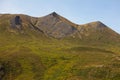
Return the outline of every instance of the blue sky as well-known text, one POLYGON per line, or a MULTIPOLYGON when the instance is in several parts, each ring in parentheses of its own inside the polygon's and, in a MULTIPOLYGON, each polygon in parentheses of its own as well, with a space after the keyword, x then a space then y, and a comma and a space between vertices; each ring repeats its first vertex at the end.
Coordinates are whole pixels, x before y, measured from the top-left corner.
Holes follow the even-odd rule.
POLYGON ((0 0, 0 13, 18 13, 27 14, 29 15, 38 17, 43 16, 55 11, 56 12, 61 15, 65 17, 75 23, 80 24, 84 24, 90 22, 96 21, 100 21, 107 25, 114 30, 119 33, 120 33, 120 0, 0 0))

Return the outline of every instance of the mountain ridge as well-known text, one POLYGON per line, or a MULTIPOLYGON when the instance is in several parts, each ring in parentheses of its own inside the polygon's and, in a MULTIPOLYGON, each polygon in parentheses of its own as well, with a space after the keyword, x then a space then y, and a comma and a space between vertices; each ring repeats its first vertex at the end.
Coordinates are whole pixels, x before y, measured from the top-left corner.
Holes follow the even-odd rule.
POLYGON ((115 80, 120 80, 120 35, 105 25, 101 22, 98 21, 81 25, 75 24, 63 17, 58 14, 53 12, 53 13, 47 15, 42 17, 32 17, 27 15, 21 14, 15 14, 11 15, 9 14, 5 14, 0 16, 0 80, 115 80))
MULTIPOLYGON (((120 36, 119 33, 116 32, 111 29, 103 23, 99 21, 96 21, 84 24, 79 24, 79 25, 74 23, 63 17, 55 12, 53 12, 45 16, 41 17, 34 17, 22 14, 1 14, 0 19, 1 24, 0 27, 2 24, 6 24, 3 22, 3 20, 5 20, 7 24, 6 23, 7 27, 9 28, 9 31, 17 33, 16 32, 18 31, 15 31, 16 29, 20 32, 24 33, 28 29, 33 30, 31 31, 36 30, 48 36, 49 37, 57 38, 60 39, 58 38, 70 37, 70 36, 74 38, 76 37, 74 36, 79 36, 80 39, 82 39, 82 37, 88 36, 92 34, 97 33, 103 35, 103 33, 105 33, 104 36, 108 36, 110 35, 116 37, 120 36), (16 17, 20 18, 17 21, 16 17), (11 26, 12 28, 8 27, 11 26), (18 24, 15 23, 20 23, 18 24), (12 29, 15 28, 14 30, 12 29), (105 35, 106 34, 108 35, 105 35)), ((95 35, 98 36, 100 35, 95 35)), ((109 37, 108 38, 109 40, 109 37)))

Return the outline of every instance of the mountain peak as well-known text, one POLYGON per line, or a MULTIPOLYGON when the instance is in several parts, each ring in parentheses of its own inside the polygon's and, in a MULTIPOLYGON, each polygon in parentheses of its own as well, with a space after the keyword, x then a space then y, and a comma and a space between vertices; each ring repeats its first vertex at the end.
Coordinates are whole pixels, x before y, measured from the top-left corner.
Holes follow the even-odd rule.
MULTIPOLYGON (((80 25, 76 25, 78 24, 73 23, 67 19, 63 17, 55 12, 53 12, 43 17, 38 18, 29 16, 28 15, 18 14, 12 14, 0 16, 0 27, 2 27, 3 24, 7 24, 6 28, 7 27, 10 26, 10 29, 7 30, 10 32, 17 32, 17 30, 19 31, 23 31, 23 32, 27 30, 25 29, 29 29, 29 27, 33 30, 37 30, 50 37, 58 38, 62 38, 68 36, 66 37, 71 36, 80 36, 80 40, 83 35, 84 38, 84 35, 92 35, 97 32, 99 34, 103 35, 103 32, 109 35, 114 35, 115 33, 115 37, 117 33, 112 30, 103 23, 99 21, 91 22, 86 24, 80 25), (15 28, 15 29, 12 28, 16 27, 15 28), (4 22, 9 22, 7 23, 4 22)), ((98 35, 96 34, 96 36, 100 36, 98 35)), ((24 32, 26 33, 28 32, 24 32)), ((0 28, 1 29, 3 28, 0 28)))
POLYGON ((100 21, 93 21, 95 22, 91 22, 89 23, 98 24, 104 24, 100 21))
POLYGON ((55 12, 51 12, 53 13, 49 14, 55 17, 57 17, 59 15, 55 12))
POLYGON ((52 13, 46 16, 39 19, 39 21, 38 21, 36 26, 46 34, 55 38, 60 38, 72 35, 73 33, 77 31, 75 27, 74 26, 74 25, 77 26, 65 18, 61 16, 55 12, 52 12, 52 13))
POLYGON ((100 21, 96 21, 94 22, 99 23, 102 24, 100 23, 104 24, 100 21))
POLYGON ((86 24, 84 24, 88 26, 88 24, 90 28, 90 26, 93 27, 100 28, 107 27, 105 24, 100 21, 94 21, 96 22, 91 22, 86 24))
POLYGON ((102 25, 107 26, 105 24, 100 21, 96 21, 93 23, 99 24, 97 25, 102 25))

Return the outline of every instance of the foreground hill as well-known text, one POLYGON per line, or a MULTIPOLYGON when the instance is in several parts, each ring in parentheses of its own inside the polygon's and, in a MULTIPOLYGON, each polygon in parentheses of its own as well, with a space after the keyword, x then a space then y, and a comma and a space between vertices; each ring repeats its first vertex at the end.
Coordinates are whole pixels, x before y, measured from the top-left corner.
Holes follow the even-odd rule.
POLYGON ((81 25, 75 24, 66 19, 58 14, 54 12, 44 17, 32 17, 27 15, 19 14, 1 14, 0 17, 0 80, 120 80, 120 35, 111 29, 101 22, 99 21, 89 23, 81 25))

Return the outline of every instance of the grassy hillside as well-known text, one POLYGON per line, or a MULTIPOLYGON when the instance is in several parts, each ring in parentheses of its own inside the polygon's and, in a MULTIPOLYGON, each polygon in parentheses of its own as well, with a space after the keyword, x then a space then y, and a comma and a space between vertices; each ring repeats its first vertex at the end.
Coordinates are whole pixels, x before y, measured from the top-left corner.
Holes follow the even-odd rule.
POLYGON ((120 80, 120 46, 118 34, 114 34, 114 32, 108 31, 108 28, 100 34, 99 29, 101 32, 101 28, 96 30, 93 30, 97 28, 92 28, 87 25, 83 30, 83 33, 86 33, 91 35, 89 36, 83 36, 86 35, 79 32, 74 35, 75 37, 68 36, 64 38, 57 39, 50 37, 44 33, 34 26, 32 26, 36 24, 36 19, 25 17, 25 16, 21 15, 21 17, 24 21, 23 22, 23 26, 22 30, 16 29, 11 28, 10 21, 12 19, 10 15, 6 15, 8 16, 4 16, 0 17, 0 80, 120 80), (100 40, 98 39, 100 36, 104 36, 100 40), (93 33, 98 31, 98 33, 97 34, 93 34, 93 33), (113 38, 109 36, 112 34, 113 38), (31 23, 30 19, 34 22, 31 23), (105 36, 101 35, 104 33, 105 36), (82 39, 79 37, 82 36, 82 39), (106 36, 109 35, 108 37, 106 36))
POLYGON ((7 39, 5 38, 0 39, 0 61, 1 65, 0 69, 1 79, 4 80, 52 80, 102 80, 119 80, 120 78, 120 65, 119 61, 120 57, 119 58, 120 51, 119 46, 109 45, 94 46, 94 44, 85 44, 84 42, 80 44, 74 43, 74 41, 61 40, 53 39, 50 38, 49 40, 44 37, 36 38, 26 38, 20 37, 13 35, 15 36, 11 38, 9 36, 7 39))

